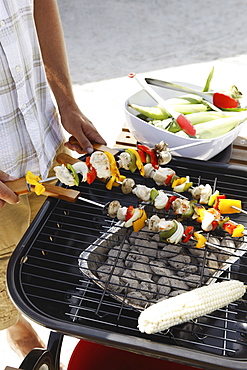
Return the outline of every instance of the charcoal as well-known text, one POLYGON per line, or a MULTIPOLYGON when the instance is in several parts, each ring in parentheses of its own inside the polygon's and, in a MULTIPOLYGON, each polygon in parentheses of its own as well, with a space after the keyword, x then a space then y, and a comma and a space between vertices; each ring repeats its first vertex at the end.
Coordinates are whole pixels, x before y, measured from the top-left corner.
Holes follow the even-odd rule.
POLYGON ((170 278, 170 284, 172 289, 179 290, 189 290, 189 287, 185 281, 177 278, 177 277, 173 278, 170 278))
POLYGON ((132 268, 131 270, 132 272, 139 281, 147 280, 151 279, 152 273, 151 269, 148 264, 144 264, 140 262, 133 262, 132 268))
POLYGON ((155 242, 148 240, 138 240, 140 239, 136 240, 135 247, 138 247, 138 249, 137 249, 141 255, 145 255, 149 257, 151 259, 155 259, 157 258, 158 244, 155 242))
POLYGON ((184 293, 184 290, 174 290, 170 292, 169 297, 174 297, 180 294, 184 293))
POLYGON ((136 305, 143 307, 147 307, 147 302, 146 298, 141 292, 137 291, 133 291, 129 293, 128 293, 127 297, 128 299, 131 304, 136 305))
POLYGON ((142 263, 147 264, 149 263, 149 259, 148 256, 140 255, 139 253, 135 252, 130 252, 126 257, 125 262, 125 266, 129 268, 131 268, 133 264, 133 262, 138 262, 142 263))
POLYGON ((171 266, 177 270, 179 270, 185 268, 185 265, 190 263, 191 261, 191 260, 190 256, 184 254, 182 255, 178 255, 171 258, 169 258, 168 262, 171 266))
POLYGON ((148 299, 153 299, 153 298, 157 291, 157 285, 151 280, 147 280, 149 281, 143 281, 138 285, 138 289, 140 289, 141 290, 143 295, 148 299))
POLYGON ((160 294, 160 299, 161 297, 161 296, 165 296, 169 295, 170 291, 171 291, 170 280, 168 277, 164 277, 164 276, 160 278, 157 283, 157 290, 160 294))
POLYGON ((169 258, 180 253, 182 249, 182 246, 171 244, 165 244, 162 249, 163 250, 158 250, 158 258, 169 258))
POLYGON ((188 286, 194 289, 195 288, 199 287, 200 285, 201 278, 200 276, 195 274, 191 274, 186 277, 186 282, 188 286))
POLYGON ((129 249, 129 245, 127 243, 122 246, 122 247, 118 245, 110 249, 108 253, 108 257, 123 259, 125 259, 126 256, 129 249))
POLYGON ((165 263, 162 261, 155 260, 157 261, 152 261, 149 265, 153 273, 157 275, 167 276, 171 276, 172 274, 172 272, 167 268, 165 263))
POLYGON ((124 287, 126 287, 128 291, 136 290, 138 286, 138 282, 136 278, 135 277, 134 271, 127 269, 126 269, 120 277, 120 284, 124 287))

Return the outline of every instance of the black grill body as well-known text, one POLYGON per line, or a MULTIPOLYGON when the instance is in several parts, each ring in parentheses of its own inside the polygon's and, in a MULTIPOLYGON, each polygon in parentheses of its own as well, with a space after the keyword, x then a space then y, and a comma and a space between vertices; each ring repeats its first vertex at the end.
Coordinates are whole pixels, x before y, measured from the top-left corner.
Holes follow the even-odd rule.
MULTIPOLYGON (((78 258, 83 251, 102 237, 116 221, 102 214, 102 208, 79 201, 74 204, 52 198, 48 198, 32 224, 18 245, 10 260, 7 276, 9 292, 18 308, 32 319, 42 325, 60 333, 153 357, 169 360, 205 369, 247 369, 247 340, 246 307, 245 298, 211 314, 189 323, 173 327, 166 332, 151 335, 141 334, 137 327, 139 311, 121 301, 114 299, 107 289, 103 289, 82 273, 78 265, 78 258)), ((168 164, 180 176, 189 175, 195 185, 208 183, 230 198, 241 199, 246 209, 246 194, 247 172, 243 167, 175 158, 168 164)), ((96 181, 90 185, 82 183, 78 188, 84 197, 103 204, 115 199, 125 206, 138 204, 135 195, 124 195, 119 187, 114 187, 110 192, 101 181, 96 181)), ((219 279, 236 279, 246 282, 247 272, 246 268, 247 260, 244 254, 221 275, 219 279)), ((153 180, 143 178, 137 173, 131 175, 138 184, 145 184, 151 187, 155 186, 153 180)), ((246 215, 238 214, 233 216, 236 222, 247 225, 246 215)), ((119 233, 120 241, 125 234, 119 233)), ((122 172, 129 178, 130 173, 122 172)))

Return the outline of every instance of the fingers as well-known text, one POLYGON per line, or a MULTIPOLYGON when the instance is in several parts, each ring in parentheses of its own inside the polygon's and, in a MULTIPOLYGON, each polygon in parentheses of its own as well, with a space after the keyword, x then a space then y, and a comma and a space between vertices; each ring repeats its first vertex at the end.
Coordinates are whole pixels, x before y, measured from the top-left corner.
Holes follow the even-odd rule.
POLYGON ((14 204, 19 202, 19 197, 11 190, 4 184, 4 182, 13 180, 14 178, 10 176, 4 172, 0 170, 0 209, 6 204, 4 203, 14 204))

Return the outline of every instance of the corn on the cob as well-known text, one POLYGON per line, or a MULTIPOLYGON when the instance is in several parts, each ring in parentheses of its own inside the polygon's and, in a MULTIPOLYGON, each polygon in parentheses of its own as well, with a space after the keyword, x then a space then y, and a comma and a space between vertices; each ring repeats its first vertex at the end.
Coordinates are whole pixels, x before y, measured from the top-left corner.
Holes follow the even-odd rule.
POLYGON ((168 299, 164 300, 153 305, 144 310, 140 315, 138 321, 138 327, 141 332, 151 334, 165 330, 175 325, 181 324, 188 321, 210 313, 220 308, 222 308, 242 297, 246 291, 244 283, 237 280, 231 280, 218 283, 216 283, 201 287, 168 299))
MULTIPOLYGON (((231 117, 229 117, 221 118, 210 121, 203 123, 197 124, 196 127, 196 136, 201 139, 210 139, 218 137, 225 134, 236 127, 241 123, 247 119, 247 115, 243 112, 239 112, 238 114, 231 117)), ((182 130, 175 134, 183 137, 187 137, 187 135, 182 130)))

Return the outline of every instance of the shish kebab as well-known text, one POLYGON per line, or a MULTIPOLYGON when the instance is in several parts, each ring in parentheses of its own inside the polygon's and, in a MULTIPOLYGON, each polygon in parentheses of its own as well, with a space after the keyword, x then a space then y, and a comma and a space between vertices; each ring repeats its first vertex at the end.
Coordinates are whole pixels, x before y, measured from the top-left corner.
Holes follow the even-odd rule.
MULTIPOLYGON (((189 217, 194 213, 196 220, 202 223, 202 229, 205 231, 211 231, 220 221, 220 226, 225 226, 225 230, 229 232, 232 236, 243 236, 244 229, 243 225, 237 225, 230 221, 229 217, 222 220, 221 213, 233 213, 241 211, 241 202, 237 200, 230 200, 221 195, 216 191, 212 195, 212 189, 209 184, 192 187, 193 183, 189 181, 189 177, 179 178, 172 169, 160 167, 160 164, 165 164, 169 162, 171 158, 167 144, 161 142, 152 149, 146 146, 138 145, 138 151, 131 149, 127 149, 120 154, 118 162, 110 152, 95 151, 85 162, 66 156, 58 158, 59 163, 63 165, 55 167, 56 177, 63 183, 69 186, 78 185, 79 181, 78 172, 82 177, 81 181, 87 181, 90 185, 96 178, 103 179, 108 179, 106 186, 109 190, 114 186, 119 186, 120 182, 123 193, 128 193, 132 192, 140 199, 144 201, 153 203, 154 207, 158 209, 166 208, 166 211, 171 207, 176 215, 184 217, 189 217), (189 191, 198 202, 181 199, 175 195, 168 197, 166 193, 162 190, 150 189, 143 185, 136 185, 133 179, 121 175, 118 168, 124 168, 133 172, 138 168, 142 176, 153 178, 157 185, 171 185, 174 191, 180 192, 189 191), (206 209, 198 203, 206 204, 210 205, 216 203, 219 205, 214 208, 206 209), (144 165, 145 162, 151 162, 144 165)), ((37 194, 42 194, 44 187, 41 183, 43 181, 29 171, 26 177, 27 183, 31 184, 37 194)), ((81 200, 87 201, 88 200, 80 197, 81 200)), ((140 211, 136 209, 136 215, 140 211)), ((170 228, 170 222, 166 227, 170 228)), ((129 221, 126 225, 131 224, 129 221)))

